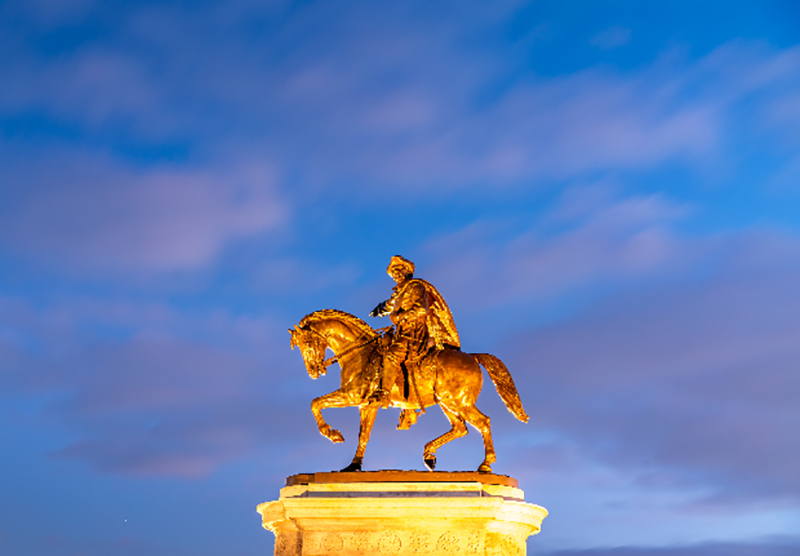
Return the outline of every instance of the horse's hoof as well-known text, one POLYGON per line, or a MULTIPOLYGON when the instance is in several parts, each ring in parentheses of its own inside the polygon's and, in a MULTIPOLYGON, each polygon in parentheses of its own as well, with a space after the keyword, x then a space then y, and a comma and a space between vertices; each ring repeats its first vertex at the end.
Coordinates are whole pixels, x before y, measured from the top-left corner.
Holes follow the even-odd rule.
POLYGON ((490 465, 486 463, 483 463, 479 466, 478 471, 480 473, 492 473, 492 470, 490 465))
POLYGON ((429 471, 433 471, 435 469, 436 463, 436 458, 435 456, 433 457, 424 459, 424 463, 426 467, 429 471))
POLYGON ((360 463, 352 462, 351 464, 341 470, 340 472, 360 472, 362 469, 362 464, 360 463))
POLYGON ((329 432, 328 438, 334 443, 342 443, 344 442, 344 438, 340 431, 334 429, 329 432))

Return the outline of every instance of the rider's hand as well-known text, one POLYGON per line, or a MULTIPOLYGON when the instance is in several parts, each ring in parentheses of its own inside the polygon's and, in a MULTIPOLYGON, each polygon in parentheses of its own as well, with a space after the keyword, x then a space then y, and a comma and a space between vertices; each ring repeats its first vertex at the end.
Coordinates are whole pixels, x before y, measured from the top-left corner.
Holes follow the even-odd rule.
POLYGON ((386 301, 382 301, 368 314, 373 317, 378 317, 383 316, 387 313, 386 310, 386 301))

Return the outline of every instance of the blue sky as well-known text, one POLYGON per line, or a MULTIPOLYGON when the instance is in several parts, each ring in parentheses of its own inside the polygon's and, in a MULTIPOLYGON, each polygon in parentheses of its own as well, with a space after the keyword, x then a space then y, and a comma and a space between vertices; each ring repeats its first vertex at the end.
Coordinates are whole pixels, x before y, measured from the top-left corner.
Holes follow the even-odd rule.
MULTIPOLYGON (((312 382, 285 331, 313 309, 338 308, 363 317, 390 292, 387 259, 402 253, 443 293, 453 311, 465 351, 495 353, 511 368, 531 421, 525 426, 508 415, 490 386, 478 403, 492 418, 498 457, 494 471, 518 477, 528 499, 551 510, 541 533, 528 543, 531 554, 610 556, 783 556, 800 552, 800 90, 800 7, 791 1, 689 2, 309 2, 269 1, 101 3, 93 0, 0 2, 0 553, 15 556, 265 554, 272 536, 261 528, 255 505, 276 497, 286 475, 342 468, 353 457, 357 411, 331 409, 325 417, 346 434, 345 445, 333 445, 318 434, 307 404, 338 385, 336 373, 312 382)), ((420 469, 423 444, 448 427, 436 409, 407 432, 395 432, 396 409, 379 415, 364 467, 420 469)), ((482 458, 480 437, 474 433, 438 451, 441 469, 474 469, 482 458)))

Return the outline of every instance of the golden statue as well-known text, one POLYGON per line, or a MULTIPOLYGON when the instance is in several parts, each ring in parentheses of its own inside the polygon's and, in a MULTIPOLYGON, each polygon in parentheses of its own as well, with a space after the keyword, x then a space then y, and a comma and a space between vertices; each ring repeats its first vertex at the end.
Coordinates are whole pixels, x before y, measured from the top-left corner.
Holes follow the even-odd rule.
POLYGON ((403 409, 397 429, 407 429, 416 422, 417 412, 437 403, 452 425, 449 431, 425 445, 423 457, 426 467, 432 471, 436 463, 436 450, 447 442, 467 434, 467 422, 481 431, 486 455, 477 471, 489 473, 496 458, 491 435, 490 419, 476 408, 475 403, 482 389, 483 377, 480 365, 484 365, 508 411, 525 423, 528 419, 509 371, 499 359, 489 354, 469 354, 461 351, 459 338, 450 310, 439 292, 428 282, 413 277, 414 263, 399 256, 393 256, 387 271, 396 283, 391 297, 372 310, 371 316, 390 315, 393 325, 376 331, 362 320, 346 312, 327 309, 310 313, 291 330, 291 346, 300 348, 308 374, 314 379, 325 374, 329 365, 337 361, 341 369, 341 386, 338 390, 312 400, 311 409, 321 433, 335 443, 344 441, 342 434, 323 421, 321 409, 359 406, 361 423, 357 450, 351 464, 341 471, 359 471, 378 409, 391 406, 403 409), (325 360, 325 352, 329 347, 335 354, 325 360))

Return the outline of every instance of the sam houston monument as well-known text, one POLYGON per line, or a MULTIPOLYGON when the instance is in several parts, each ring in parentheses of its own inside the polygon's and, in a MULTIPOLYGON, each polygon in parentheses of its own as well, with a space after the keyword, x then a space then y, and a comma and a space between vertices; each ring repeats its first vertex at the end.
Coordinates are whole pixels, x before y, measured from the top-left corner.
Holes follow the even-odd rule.
POLYGON ((492 474, 491 466, 496 460, 489 418, 474 406, 483 385, 483 365, 510 413, 525 423, 528 419, 508 368, 494 355, 463 353, 451 312, 440 293, 430 283, 414 277, 414 263, 395 255, 386 270, 395 282, 391 297, 374 308, 370 316, 390 316, 393 325, 377 330, 348 312, 326 309, 308 314, 291 331, 291 348, 298 347, 310 377, 317 379, 336 361, 340 365, 341 388, 313 400, 310 406, 321 434, 334 442, 344 442, 343 435, 323 421, 322 408, 359 407, 360 429, 357 450, 350 465, 338 472, 298 474, 288 478, 278 500, 258 505, 264 527, 276 534, 275 556, 464 554, 493 556, 526 554, 526 538, 539 532, 546 509, 526 502, 515 478, 492 474), (449 431, 424 445, 423 462, 429 471, 362 471, 362 461, 378 409, 397 406, 401 411, 398 430, 408 429, 428 407, 438 404, 452 426, 449 431), (435 472, 437 450, 443 445, 466 434, 468 422, 482 434, 485 455, 476 472, 435 472), (326 349, 334 354, 326 360, 326 349))

